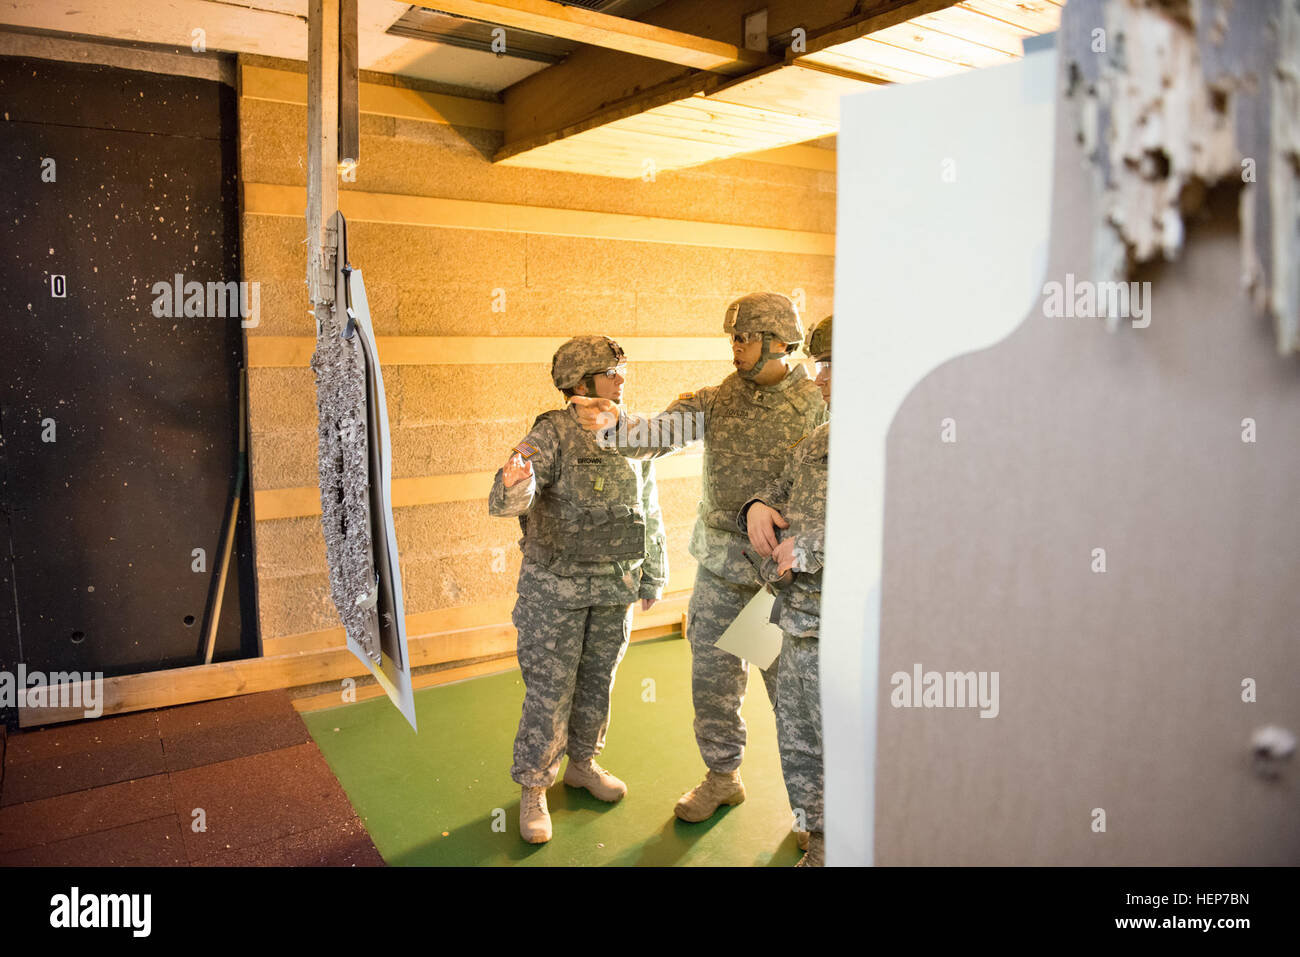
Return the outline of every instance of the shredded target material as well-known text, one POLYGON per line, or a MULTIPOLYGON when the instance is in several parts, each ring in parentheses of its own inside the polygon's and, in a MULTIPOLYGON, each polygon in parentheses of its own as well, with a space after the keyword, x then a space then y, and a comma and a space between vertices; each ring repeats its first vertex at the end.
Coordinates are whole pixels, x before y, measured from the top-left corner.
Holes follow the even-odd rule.
POLYGON ((374 570, 369 510, 369 461, 365 369, 355 342, 341 338, 337 311, 331 305, 317 304, 317 345, 311 361, 316 380, 318 407, 318 448, 323 532, 326 546, 331 594, 348 636, 360 644, 375 662, 382 660, 376 625, 377 582, 374 570))
POLYGON ((1280 354, 1300 351, 1300 2, 1283 0, 1072 0, 1063 14, 1061 47, 1068 60, 1066 99, 1073 106, 1079 139, 1088 154, 1101 200, 1093 224, 1093 269, 1098 281, 1125 281, 1136 266, 1159 257, 1175 260, 1183 247, 1186 224, 1212 186, 1239 185, 1243 286, 1256 308, 1273 319, 1280 354))

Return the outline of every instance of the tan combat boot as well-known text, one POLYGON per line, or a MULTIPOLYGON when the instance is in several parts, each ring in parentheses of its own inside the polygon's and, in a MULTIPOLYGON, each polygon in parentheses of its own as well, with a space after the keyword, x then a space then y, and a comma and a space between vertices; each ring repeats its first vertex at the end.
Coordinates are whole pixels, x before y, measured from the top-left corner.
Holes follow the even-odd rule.
POLYGON ((521 837, 528 843, 537 844, 549 842, 552 835, 552 827, 547 805, 545 787, 522 787, 520 807, 520 827, 521 837))
POLYGON ((800 867, 821 867, 825 866, 824 851, 824 832, 814 830, 810 835, 809 845, 805 854, 795 866, 800 867))
POLYGON ((710 770, 702 782, 680 798, 675 807, 674 812, 679 819, 694 823, 706 820, 722 805, 737 805, 745 801, 746 793, 738 770, 728 773, 721 773, 710 770))
POLYGON ((625 783, 601 767, 592 759, 577 761, 570 757, 563 779, 566 785, 577 788, 585 788, 599 800, 612 803, 621 799, 628 792, 625 783))

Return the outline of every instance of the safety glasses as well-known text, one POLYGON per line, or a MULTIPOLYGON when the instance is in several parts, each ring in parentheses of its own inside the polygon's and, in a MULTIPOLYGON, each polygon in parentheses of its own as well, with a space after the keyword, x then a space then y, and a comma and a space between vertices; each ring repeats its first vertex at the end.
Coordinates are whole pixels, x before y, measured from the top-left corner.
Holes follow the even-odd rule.
POLYGON ((818 376, 824 372, 829 373, 831 369, 831 360, 829 357, 824 359, 815 361, 814 366, 818 376))
POLYGON ((761 341, 762 337, 762 332, 757 332, 743 333, 737 332, 731 335, 731 340, 733 344, 747 345, 761 341))
POLYGON ((626 379, 628 366, 624 363, 612 368, 606 370, 601 374, 607 379, 612 380, 620 376, 626 379))

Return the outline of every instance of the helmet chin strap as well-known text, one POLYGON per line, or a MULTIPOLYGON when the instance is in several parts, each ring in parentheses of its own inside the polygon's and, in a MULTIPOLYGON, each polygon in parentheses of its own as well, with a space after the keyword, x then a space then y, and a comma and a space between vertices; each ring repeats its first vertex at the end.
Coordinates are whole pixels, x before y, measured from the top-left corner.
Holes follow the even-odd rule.
POLYGON ((739 370, 739 376, 751 381, 757 378, 769 361, 785 355, 785 353, 771 351, 771 344, 774 337, 771 333, 763 332, 762 337, 762 351, 759 358, 749 370, 739 370))

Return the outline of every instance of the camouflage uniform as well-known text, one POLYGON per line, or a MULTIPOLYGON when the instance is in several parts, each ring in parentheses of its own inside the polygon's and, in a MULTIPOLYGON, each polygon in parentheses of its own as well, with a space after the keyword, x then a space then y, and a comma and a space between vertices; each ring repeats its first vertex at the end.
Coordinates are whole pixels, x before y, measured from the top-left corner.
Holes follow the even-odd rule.
POLYGON ((747 530, 746 515, 751 504, 760 501, 779 511, 790 526, 779 534, 783 540, 794 538, 792 583, 779 592, 777 621, 783 632, 776 710, 778 737, 782 768, 792 809, 803 811, 806 823, 803 830, 823 831, 823 772, 818 640, 823 559, 829 430, 829 423, 821 425, 801 441, 787 458, 782 476, 745 504, 738 521, 740 529, 747 530))
MULTIPOLYGON (((734 372, 719 385, 682 395, 648 425, 627 415, 616 428, 604 431, 600 440, 636 457, 654 457, 683 446, 664 444, 652 449, 634 448, 626 444, 626 435, 645 430, 644 434, 663 436, 673 431, 669 423, 702 413, 704 450, 703 494, 689 549, 699 563, 687 615, 687 634, 692 650, 692 690, 695 715, 694 728, 701 755, 710 770, 721 773, 736 771, 741 764, 746 738, 746 725, 740 714, 748 677, 748 663, 714 647, 716 641, 762 585, 755 570, 743 554, 751 549, 747 537, 737 529, 736 515, 751 490, 776 479, 791 446, 826 419, 826 408, 819 391, 799 364, 777 383, 762 387, 734 372)), ((771 702, 777 702, 777 661, 762 674, 771 702)))
POLYGON ((652 464, 629 460, 596 444, 594 434, 580 427, 571 408, 543 413, 516 450, 533 468, 533 477, 507 489, 498 470, 488 502, 492 516, 519 516, 524 533, 520 543, 524 556, 518 582, 518 598, 512 617, 518 632, 518 658, 526 690, 510 776, 523 787, 550 787, 565 753, 577 761, 595 757, 603 747, 616 668, 626 649, 630 631, 631 604, 639 598, 660 598, 667 571, 665 542, 652 464))

